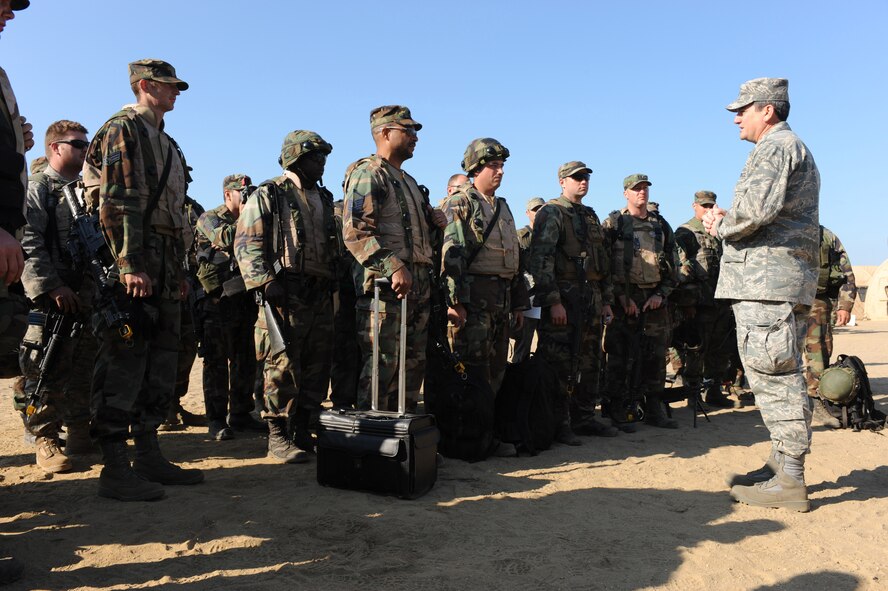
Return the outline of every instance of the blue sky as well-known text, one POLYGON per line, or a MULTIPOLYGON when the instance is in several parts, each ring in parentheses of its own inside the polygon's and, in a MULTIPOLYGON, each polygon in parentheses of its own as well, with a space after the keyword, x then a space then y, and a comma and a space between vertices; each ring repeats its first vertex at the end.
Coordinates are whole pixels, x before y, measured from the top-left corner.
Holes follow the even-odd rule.
POLYGON ((0 63, 10 75, 24 115, 35 125, 39 145, 48 124, 62 118, 78 120, 92 132, 122 105, 132 101, 125 64, 147 56, 168 60, 191 86, 167 115, 167 131, 179 142, 195 172, 190 194, 208 207, 221 203, 221 179, 228 173, 247 172, 256 182, 279 174, 277 159, 284 134, 295 129, 314 129, 335 146, 327 164, 326 184, 338 197, 347 164, 374 151, 367 120, 372 106, 405 103, 424 126, 414 158, 404 168, 429 187, 434 201, 443 194, 448 176, 458 171, 464 148, 474 137, 497 137, 511 152, 500 194, 507 197, 519 224, 525 223, 524 206, 529 196, 557 197, 557 167, 568 160, 583 160, 594 170, 587 202, 602 216, 624 204, 621 182, 626 175, 644 171, 653 181, 651 197, 674 227, 689 219, 695 190, 714 190, 725 207, 752 144, 742 142, 725 106, 735 98, 740 82, 760 76, 789 77, 792 108, 789 122, 810 148, 822 173, 821 221, 840 236, 855 264, 877 265, 888 257, 882 173, 888 150, 888 125, 881 112, 888 89, 885 73, 887 2, 880 0, 840 3, 820 1, 731 4, 715 2, 489 2, 403 3, 160 0, 152 2, 33 0, 30 8, 17 14, 0 38, 0 63))

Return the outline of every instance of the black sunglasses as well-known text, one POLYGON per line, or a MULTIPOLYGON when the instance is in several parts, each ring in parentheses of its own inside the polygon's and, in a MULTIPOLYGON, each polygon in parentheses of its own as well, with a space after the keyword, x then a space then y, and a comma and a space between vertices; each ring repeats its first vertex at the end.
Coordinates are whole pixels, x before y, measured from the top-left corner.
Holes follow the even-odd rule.
POLYGON ((572 175, 569 177, 578 182, 587 181, 591 178, 589 173, 576 173, 572 175))
POLYGON ((81 150, 86 148, 89 146, 89 142, 83 140, 77 139, 71 140, 59 140, 52 143, 59 144, 67 144, 71 146, 76 149, 80 149, 81 150))

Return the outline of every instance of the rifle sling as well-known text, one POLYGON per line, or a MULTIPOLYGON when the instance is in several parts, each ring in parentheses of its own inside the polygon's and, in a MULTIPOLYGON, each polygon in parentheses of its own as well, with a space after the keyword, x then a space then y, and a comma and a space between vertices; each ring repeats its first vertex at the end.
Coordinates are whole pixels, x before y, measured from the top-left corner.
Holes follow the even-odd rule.
POLYGON ((466 260, 466 272, 482 249, 496 224, 499 216, 502 202, 502 198, 496 198, 496 205, 491 219, 485 231, 479 244, 466 260))

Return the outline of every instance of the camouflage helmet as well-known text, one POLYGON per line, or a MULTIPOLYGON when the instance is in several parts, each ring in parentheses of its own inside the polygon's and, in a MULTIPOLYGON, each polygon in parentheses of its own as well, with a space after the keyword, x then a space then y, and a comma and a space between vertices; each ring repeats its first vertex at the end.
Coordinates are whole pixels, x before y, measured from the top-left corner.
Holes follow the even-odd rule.
POLYGON ((303 155, 313 151, 319 151, 326 155, 330 154, 332 150, 332 145, 327 142, 318 134, 312 131, 298 130, 288 133, 284 140, 279 161, 280 165, 286 170, 303 155))
POLYGON ((842 365, 835 365, 824 370, 821 376, 818 388, 819 395, 824 399, 836 404, 846 405, 856 398, 860 385, 860 381, 856 373, 852 368, 842 365))
POLYGON ((500 160, 505 161, 510 155, 509 150, 494 138, 480 138, 472 141, 468 146, 465 151, 461 166, 466 173, 471 174, 484 165, 493 160, 500 160))

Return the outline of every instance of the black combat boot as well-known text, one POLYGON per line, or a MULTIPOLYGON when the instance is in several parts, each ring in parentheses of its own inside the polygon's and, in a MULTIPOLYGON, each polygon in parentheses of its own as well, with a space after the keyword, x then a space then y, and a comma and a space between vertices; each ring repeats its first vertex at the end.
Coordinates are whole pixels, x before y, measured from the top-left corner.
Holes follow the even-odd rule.
POLYGON ((288 436, 287 421, 285 418, 273 418, 267 420, 269 431, 267 457, 280 462, 289 464, 304 463, 308 461, 308 453, 294 445, 288 436))
POLYGON ((721 385, 717 383, 713 383, 708 387, 705 397, 706 404, 712 407, 719 408, 733 408, 734 404, 732 400, 722 393, 721 389, 721 385))
POLYGON ((133 470, 148 480, 167 485, 191 485, 200 483, 205 479, 202 471, 195 469, 184 469, 168 461, 162 454, 159 447, 159 443, 156 431, 150 431, 135 436, 136 457, 133 463, 133 470))
POLYGON ((646 424, 660 428, 677 429, 678 425, 677 421, 668 417, 666 413, 660 394, 650 394, 646 396, 645 415, 644 421, 646 424))
POLYGON ((311 411, 307 409, 299 408, 294 415, 289 418, 290 438, 294 445, 298 448, 309 453, 314 453, 315 449, 315 442, 310 429, 311 417, 311 411))
POLYGON ((100 445, 102 450, 104 465, 99 478, 99 496, 124 501, 148 501, 162 498, 165 494, 164 488, 160 484, 146 480, 132 469, 127 452, 127 445, 125 441, 102 441, 100 445))

